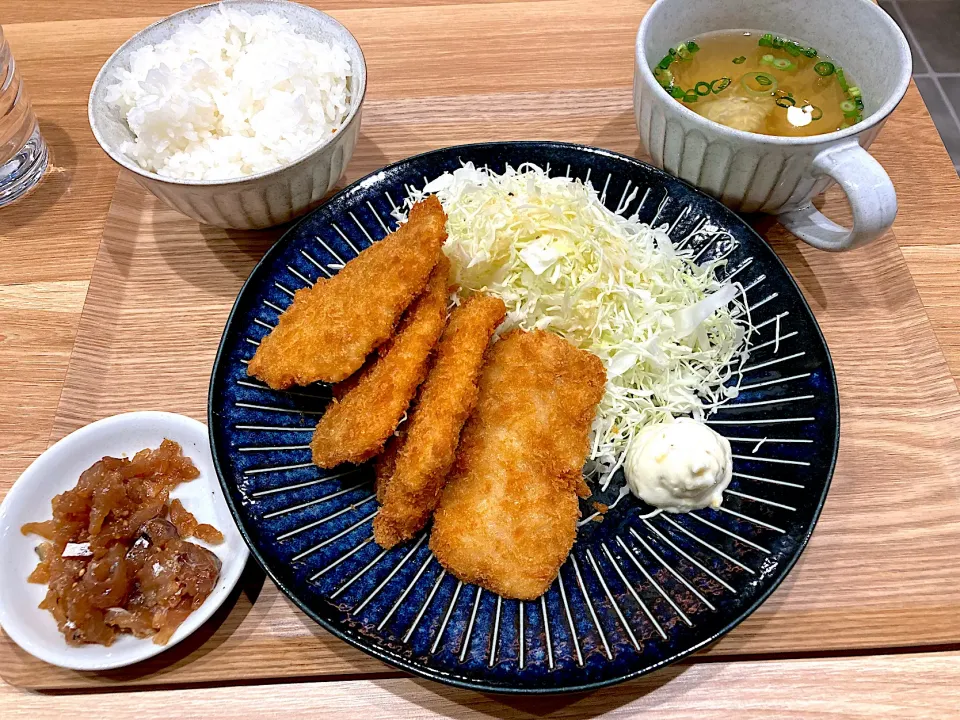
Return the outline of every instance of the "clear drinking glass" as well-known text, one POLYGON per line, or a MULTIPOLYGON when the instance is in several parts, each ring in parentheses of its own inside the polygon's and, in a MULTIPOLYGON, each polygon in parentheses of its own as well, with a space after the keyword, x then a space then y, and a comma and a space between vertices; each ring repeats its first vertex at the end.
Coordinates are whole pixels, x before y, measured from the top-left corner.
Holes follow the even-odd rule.
POLYGON ((37 120, 25 91, 10 48, 0 26, 0 207, 11 203, 32 188, 41 178, 47 166, 48 156, 46 144, 40 134, 37 120))

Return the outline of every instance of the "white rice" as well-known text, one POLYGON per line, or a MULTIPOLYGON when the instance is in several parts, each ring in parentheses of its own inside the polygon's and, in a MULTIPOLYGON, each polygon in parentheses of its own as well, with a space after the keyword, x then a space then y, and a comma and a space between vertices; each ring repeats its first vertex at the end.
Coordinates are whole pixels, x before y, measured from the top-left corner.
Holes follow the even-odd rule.
POLYGON ((212 180, 240 177, 266 171, 296 160, 339 130, 350 111, 351 64, 344 46, 314 40, 295 30, 285 18, 274 14, 253 15, 220 4, 219 10, 197 23, 185 24, 164 42, 139 49, 131 54, 131 68, 114 71, 115 83, 107 87, 106 100, 121 112, 136 139, 123 144, 120 150, 148 171, 179 179, 212 180))

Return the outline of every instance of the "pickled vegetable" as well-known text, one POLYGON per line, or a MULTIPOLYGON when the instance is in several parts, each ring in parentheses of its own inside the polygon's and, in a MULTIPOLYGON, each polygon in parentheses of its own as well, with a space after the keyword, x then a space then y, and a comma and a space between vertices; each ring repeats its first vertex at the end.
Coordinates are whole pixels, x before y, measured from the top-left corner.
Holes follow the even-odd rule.
POLYGON ((76 646, 92 643, 110 646, 120 634, 129 633, 141 638, 152 637, 155 643, 165 644, 190 613, 200 607, 216 586, 222 563, 212 551, 183 538, 194 537, 214 545, 224 538, 216 528, 198 522, 179 500, 169 501, 170 490, 199 476, 199 472, 177 443, 165 439, 158 448, 141 450, 132 459, 105 457, 82 473, 76 486, 52 499, 53 519, 23 525, 23 534, 37 534, 46 540, 36 548, 40 561, 28 580, 48 585, 48 592, 40 607, 51 611, 68 644, 76 646))

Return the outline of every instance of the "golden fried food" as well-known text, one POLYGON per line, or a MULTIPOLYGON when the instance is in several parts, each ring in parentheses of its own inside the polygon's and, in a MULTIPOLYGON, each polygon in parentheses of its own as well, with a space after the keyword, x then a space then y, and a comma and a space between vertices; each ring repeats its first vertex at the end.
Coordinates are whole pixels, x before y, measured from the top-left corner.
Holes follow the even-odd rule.
POLYGON ((403 441, 404 432, 402 427, 388 441, 383 450, 377 457, 375 463, 375 492, 378 500, 382 505, 386 496, 386 490, 393 475, 396 464, 396 458, 403 441))
POLYGON ((373 524, 375 539, 380 546, 388 548, 411 538, 424 526, 436 507, 444 484, 453 464, 461 430, 476 404, 478 393, 477 384, 489 340, 504 318, 506 309, 502 299, 479 294, 471 297, 452 313, 447 327, 440 341, 434 361, 409 420, 402 440, 390 444, 387 455, 378 465, 378 495, 383 505, 373 524))
MULTIPOLYGON (((381 355, 378 350, 370 354, 362 366, 352 375, 342 381, 334 384, 331 388, 331 393, 332 397, 339 401, 351 390, 352 390, 369 371, 376 361, 381 355)), ((390 341, 388 341, 380 346, 379 350, 384 350, 388 346, 390 341)))
POLYGON ((416 299, 402 319, 395 337, 391 339, 389 349, 370 366, 353 386, 339 399, 334 398, 318 424, 311 443, 314 463, 328 469, 344 462, 361 463, 377 454, 397 427, 418 387, 427 374, 430 356, 443 330, 446 318, 449 261, 443 255, 431 274, 424 292, 416 299))
POLYGON ((590 353, 579 350, 558 336, 543 331, 525 332, 515 329, 491 348, 481 378, 478 404, 462 433, 456 461, 435 514, 430 547, 443 566, 462 581, 478 584, 507 598, 536 599, 549 588, 574 543, 579 512, 577 495, 587 491, 581 472, 588 449, 588 434, 605 385, 605 371, 600 359, 590 353))
POLYGON ((438 199, 431 195, 412 208, 407 222, 396 231, 363 251, 331 279, 318 282, 311 288, 298 291, 292 304, 280 317, 277 326, 263 340, 248 365, 248 374, 257 377, 276 390, 320 381, 338 382, 352 375, 364 362, 369 353, 390 338, 398 320, 416 296, 421 293, 432 270, 442 254, 441 248, 446 238, 446 216, 438 199))

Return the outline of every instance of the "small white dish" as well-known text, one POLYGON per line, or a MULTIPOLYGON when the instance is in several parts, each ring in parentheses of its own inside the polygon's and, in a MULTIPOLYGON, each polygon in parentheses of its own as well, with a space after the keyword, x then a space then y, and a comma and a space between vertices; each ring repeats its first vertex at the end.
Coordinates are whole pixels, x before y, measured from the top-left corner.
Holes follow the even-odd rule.
POLYGON ((19 478, 0 505, 0 626, 13 641, 32 655, 51 664, 75 670, 106 670, 129 665, 156 655, 182 641, 201 626, 217 610, 237 584, 250 553, 237 528, 222 493, 212 461, 206 425, 194 419, 172 413, 147 411, 122 414, 99 420, 76 431, 57 442, 36 459, 19 478), (157 645, 150 639, 138 639, 129 635, 120 636, 112 646, 88 645, 79 648, 68 646, 51 613, 38 607, 48 587, 26 581, 38 562, 35 548, 42 540, 34 535, 24 536, 20 529, 24 523, 52 518, 51 499, 75 485, 81 473, 104 456, 127 457, 144 448, 157 448, 165 437, 178 443, 200 471, 199 477, 171 491, 200 522, 212 524, 224 534, 224 542, 214 546, 191 539, 215 552, 223 564, 217 586, 201 607, 187 618, 166 645, 157 645))

